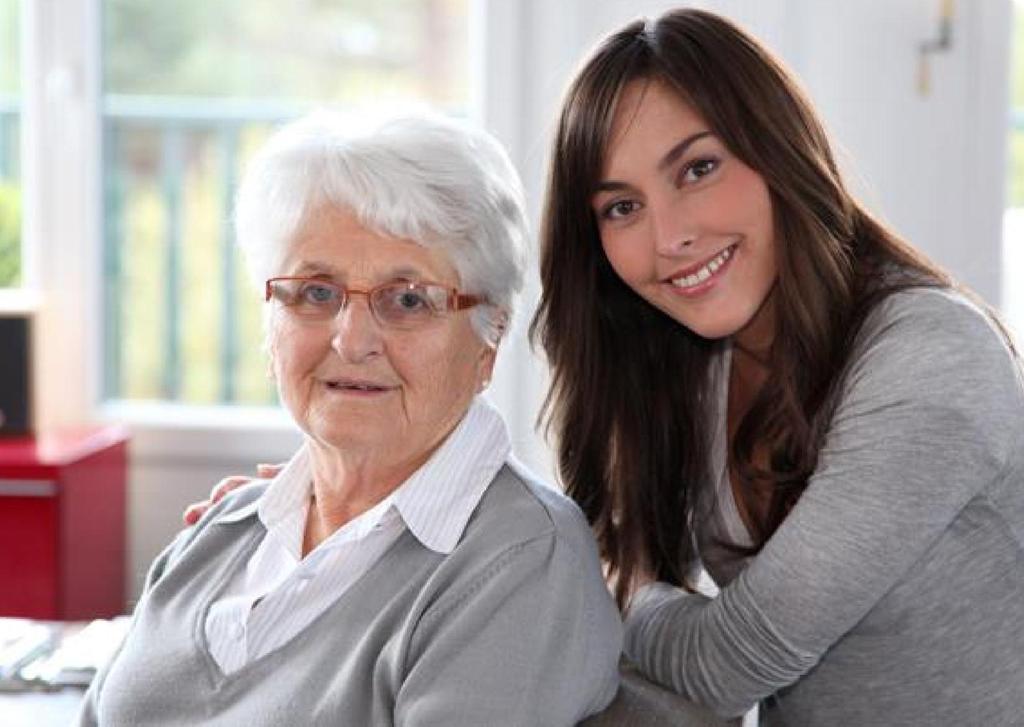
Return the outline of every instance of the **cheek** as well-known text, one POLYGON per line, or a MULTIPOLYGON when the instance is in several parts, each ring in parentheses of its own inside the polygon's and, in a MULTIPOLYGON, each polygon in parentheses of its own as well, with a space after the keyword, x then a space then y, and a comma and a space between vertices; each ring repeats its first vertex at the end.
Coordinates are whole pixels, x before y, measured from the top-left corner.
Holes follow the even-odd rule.
POLYGON ((749 273, 759 280, 764 279, 774 280, 776 269, 775 230, 773 210, 767 186, 752 173, 745 184, 737 185, 733 192, 734 209, 747 212, 738 225, 745 231, 750 243, 750 261, 754 267, 749 273))
POLYGON ((653 256, 649 254, 641 239, 637 239, 637 234, 630 236, 619 232, 602 235, 602 246, 605 256, 613 270, 620 278, 628 284, 632 285, 634 281, 641 279, 650 269, 653 256))
POLYGON ((303 381, 317 366, 329 348, 329 340, 325 342, 311 332, 287 328, 278 328, 273 331, 269 346, 272 369, 282 393, 293 389, 303 381))
POLYGON ((434 409, 436 415, 447 417, 452 406, 472 397, 476 390, 480 345, 475 336, 472 342, 461 337, 448 345, 395 352, 393 365, 412 394, 411 405, 434 409))

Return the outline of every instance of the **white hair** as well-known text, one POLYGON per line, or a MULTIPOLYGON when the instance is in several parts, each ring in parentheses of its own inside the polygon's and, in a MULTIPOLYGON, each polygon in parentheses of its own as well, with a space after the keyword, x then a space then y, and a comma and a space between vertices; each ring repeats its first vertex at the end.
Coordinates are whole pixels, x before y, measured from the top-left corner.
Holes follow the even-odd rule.
POLYGON ((446 118, 425 114, 393 118, 360 130, 348 117, 320 110, 283 127, 261 149, 248 166, 237 195, 235 213, 236 234, 252 275, 258 283, 279 273, 289 246, 310 214, 326 204, 350 210, 364 227, 378 233, 412 240, 445 253, 458 271, 462 292, 484 296, 488 304, 473 309, 471 321, 477 334, 490 345, 496 345, 512 314, 516 295, 522 288, 528 235, 521 182, 505 151, 495 139, 483 131, 446 118))

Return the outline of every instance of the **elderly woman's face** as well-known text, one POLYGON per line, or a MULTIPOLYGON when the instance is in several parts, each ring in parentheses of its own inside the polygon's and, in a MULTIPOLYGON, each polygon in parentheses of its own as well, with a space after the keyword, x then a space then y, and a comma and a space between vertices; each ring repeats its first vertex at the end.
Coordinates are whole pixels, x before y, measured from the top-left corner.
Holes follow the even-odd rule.
MULTIPOLYGON (((468 310, 440 315, 411 330, 383 327, 372 314, 366 295, 352 295, 333 319, 314 321, 293 314, 287 306, 275 305, 271 316, 270 347, 273 367, 282 400, 302 429, 312 438, 335 449, 369 455, 383 453, 388 462, 419 465, 459 421, 493 366, 494 350, 483 343, 471 327, 468 310)), ((456 288, 461 284, 456 270, 445 254, 406 240, 383 236, 367 230, 347 211, 325 208, 314 214, 293 241, 280 275, 320 277, 350 289, 365 290, 396 280, 439 283, 456 288)))

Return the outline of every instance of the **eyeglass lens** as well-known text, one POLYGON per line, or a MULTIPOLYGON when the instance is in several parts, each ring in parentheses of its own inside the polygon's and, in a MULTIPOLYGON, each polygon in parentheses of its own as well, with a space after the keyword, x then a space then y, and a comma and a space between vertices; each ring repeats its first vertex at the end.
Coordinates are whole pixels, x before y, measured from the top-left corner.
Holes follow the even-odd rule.
POLYGON ((358 290, 348 290, 331 282, 316 280, 288 280, 276 279, 268 282, 272 296, 283 303, 292 314, 306 319, 323 320, 335 317, 353 295, 367 296, 371 311, 381 324, 397 327, 414 327, 448 310, 449 290, 438 285, 399 281, 378 286, 368 291, 358 290))

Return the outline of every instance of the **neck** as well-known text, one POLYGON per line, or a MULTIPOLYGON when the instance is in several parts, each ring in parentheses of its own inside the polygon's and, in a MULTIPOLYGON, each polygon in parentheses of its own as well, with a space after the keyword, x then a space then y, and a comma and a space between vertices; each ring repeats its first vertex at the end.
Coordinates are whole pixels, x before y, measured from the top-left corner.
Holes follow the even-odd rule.
POLYGON ((385 461, 375 454, 345 452, 310 439, 309 445, 313 495, 307 518, 303 549, 303 556, 344 525, 376 505, 393 492, 428 459, 432 451, 425 452, 413 458, 397 461, 392 459, 385 461))

